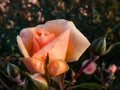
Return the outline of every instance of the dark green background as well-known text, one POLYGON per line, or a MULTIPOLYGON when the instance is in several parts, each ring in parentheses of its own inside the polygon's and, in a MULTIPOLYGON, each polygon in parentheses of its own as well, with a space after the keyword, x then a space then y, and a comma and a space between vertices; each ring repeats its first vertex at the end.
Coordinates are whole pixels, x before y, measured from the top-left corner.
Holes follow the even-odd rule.
MULTIPOLYGON (((16 39, 16 35, 18 35, 21 29, 25 28, 26 27, 36 26, 36 25, 44 23, 49 20, 58 19, 66 19, 74 22, 75 25, 89 40, 91 42, 105 33, 108 29, 108 28, 112 29, 112 33, 108 35, 107 42, 107 47, 112 44, 116 42, 120 41, 120 1, 118 0, 40 0, 35 4, 29 3, 28 0, 23 0, 24 2, 23 4, 21 0, 0 0, 0 66, 5 60, 9 60, 12 62, 16 64, 18 64, 18 58, 22 56, 19 51, 17 46, 16 39), (38 20, 39 15, 38 12, 41 13, 41 18, 42 19, 38 20), (30 18, 31 20, 28 19, 30 18)), ((111 64, 113 63, 117 65, 119 68, 120 64, 120 46, 116 46, 110 53, 104 56, 103 56, 97 61, 98 67, 101 67, 101 63, 104 62, 106 63, 106 67, 111 64)), ((84 82, 94 82, 101 83, 97 81, 95 77, 98 73, 96 72, 95 74, 91 76, 83 74, 78 78, 77 83, 78 84, 84 82)), ((71 64, 70 65, 76 72, 80 67, 82 61, 90 57, 90 50, 88 49, 82 56, 79 61, 71 64)), ((113 89, 111 90, 119 90, 120 88, 120 75, 119 70, 116 74, 116 78, 113 84, 113 89)))

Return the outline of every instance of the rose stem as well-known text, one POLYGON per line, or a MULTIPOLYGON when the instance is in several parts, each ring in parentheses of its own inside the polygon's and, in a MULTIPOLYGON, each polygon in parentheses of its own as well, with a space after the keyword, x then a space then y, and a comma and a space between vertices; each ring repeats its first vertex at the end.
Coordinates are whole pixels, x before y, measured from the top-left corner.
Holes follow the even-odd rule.
POLYGON ((79 71, 75 73, 75 74, 70 81, 66 86, 64 90, 68 90, 69 86, 72 84, 73 80, 75 80, 80 76, 83 71, 89 64, 93 62, 99 58, 99 56, 96 56, 92 54, 91 57, 87 63, 82 67, 78 70, 79 71))
POLYGON ((62 85, 63 87, 64 85, 64 81, 66 77, 66 73, 65 72, 62 76, 62 81, 61 79, 62 85))
POLYGON ((4 87, 5 88, 7 89, 5 90, 10 90, 10 89, 0 78, 0 82, 4 87))

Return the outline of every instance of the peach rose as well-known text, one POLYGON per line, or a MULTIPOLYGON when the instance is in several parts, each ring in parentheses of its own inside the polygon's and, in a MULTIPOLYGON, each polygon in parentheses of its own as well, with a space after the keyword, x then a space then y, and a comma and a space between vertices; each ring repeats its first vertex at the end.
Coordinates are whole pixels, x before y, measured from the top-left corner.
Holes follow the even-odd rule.
MULTIPOLYGON (((86 74, 93 74, 96 70, 96 64, 97 63, 93 62, 91 63, 85 68, 83 72, 86 74)), ((89 60, 85 60, 82 65, 85 65, 88 61, 89 60)))
POLYGON ((70 62, 77 61, 84 52, 88 47, 90 44, 86 37, 77 29, 73 23, 73 22, 62 19, 58 19, 56 20, 52 20, 47 22, 43 25, 39 25, 35 27, 26 28, 22 30, 21 29, 20 35, 17 36, 17 42, 21 52, 23 54, 24 58, 21 59, 27 67, 31 72, 39 72, 43 74, 45 74, 45 70, 44 69, 45 65, 45 61, 47 54, 49 55, 49 59, 48 70, 51 76, 55 76, 65 72, 67 71, 69 67, 68 66, 66 62, 70 62))

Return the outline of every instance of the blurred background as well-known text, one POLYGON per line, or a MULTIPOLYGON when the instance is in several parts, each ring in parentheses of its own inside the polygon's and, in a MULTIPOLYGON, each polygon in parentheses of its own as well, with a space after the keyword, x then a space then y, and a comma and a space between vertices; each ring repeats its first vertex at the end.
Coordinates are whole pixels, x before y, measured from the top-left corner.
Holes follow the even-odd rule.
MULTIPOLYGON (((120 0, 0 0, 0 66, 4 61, 5 60, 10 60, 15 61, 20 57, 22 56, 19 51, 18 48, 16 41, 16 36, 19 34, 20 30, 26 27, 31 27, 35 26, 39 24, 42 24, 49 20, 58 19, 66 19, 74 22, 75 26, 88 38, 90 42, 103 35, 109 29, 113 30, 112 31, 107 38, 107 47, 116 42, 120 41, 120 0)), ((98 62, 97 60, 97 64, 100 65, 104 62, 105 62, 106 66, 113 63, 117 65, 118 66, 120 66, 120 46, 118 45, 108 54, 103 57, 102 56, 98 62)), ((75 69, 76 72, 80 67, 82 61, 88 58, 90 53, 89 49, 88 49, 78 62, 73 63, 72 65, 70 64, 71 67, 75 69)), ((82 78, 78 78, 77 84, 83 82, 96 81, 95 77, 96 75, 89 76, 85 75, 81 75, 82 78)), ((116 73, 117 79, 115 79, 112 90, 119 90, 120 88, 120 72, 116 73)))

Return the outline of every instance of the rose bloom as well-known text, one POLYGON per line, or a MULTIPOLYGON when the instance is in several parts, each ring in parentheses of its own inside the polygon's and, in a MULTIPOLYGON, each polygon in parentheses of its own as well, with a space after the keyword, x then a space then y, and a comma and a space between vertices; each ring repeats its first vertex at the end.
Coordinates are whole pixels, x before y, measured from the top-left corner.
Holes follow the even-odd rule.
POLYGON ((108 69, 108 73, 113 74, 117 71, 117 66, 114 64, 113 64, 109 66, 108 69))
POLYGON ((38 72, 44 74, 45 74, 45 68, 44 70, 46 57, 48 54, 49 58, 49 62, 48 65, 47 65, 50 76, 56 76, 65 72, 69 69, 67 62, 70 62, 77 61, 84 52, 89 46, 90 44, 86 37, 77 29, 73 23, 73 22, 62 19, 58 19, 56 20, 52 20, 47 22, 43 25, 39 25, 35 27, 33 27, 25 28, 21 30, 20 35, 17 36, 17 42, 21 52, 22 53, 24 57, 20 59, 23 61, 23 62, 31 72, 38 72))
MULTIPOLYGON (((83 71, 85 74, 93 74, 96 70, 96 64, 97 63, 93 62, 89 64, 83 71)), ((89 60, 85 60, 82 64, 82 66, 86 64, 88 61, 89 60)))

